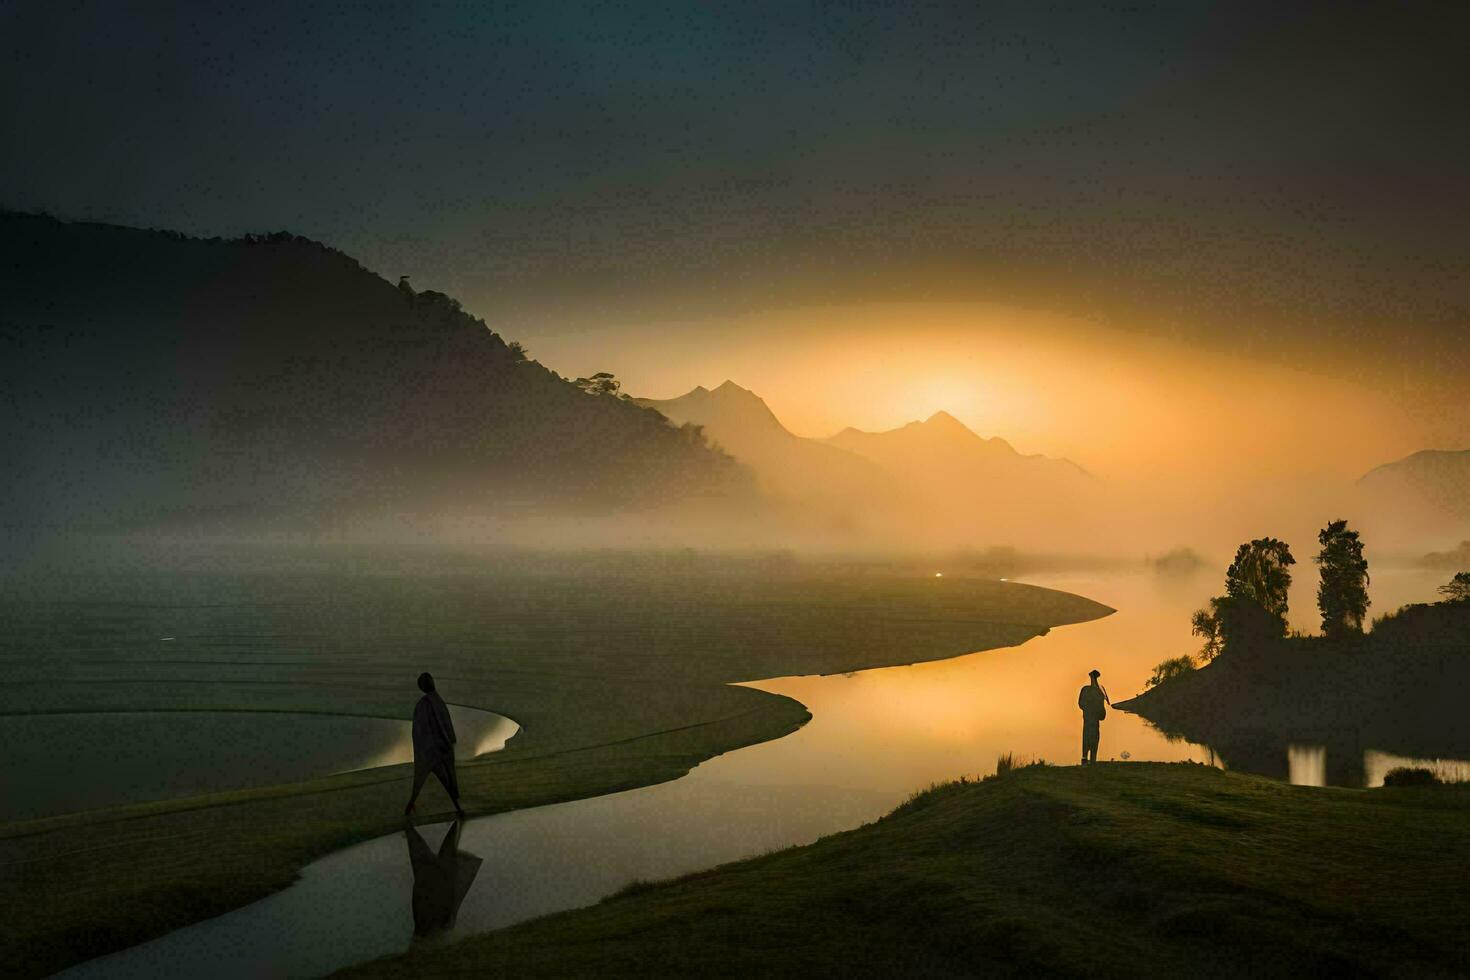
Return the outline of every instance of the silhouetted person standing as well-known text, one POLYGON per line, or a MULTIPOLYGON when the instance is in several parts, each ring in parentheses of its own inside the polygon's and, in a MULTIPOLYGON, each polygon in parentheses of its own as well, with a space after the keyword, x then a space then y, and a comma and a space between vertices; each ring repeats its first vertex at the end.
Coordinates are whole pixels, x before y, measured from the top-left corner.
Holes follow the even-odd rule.
POLYGON ((431 772, 437 777, 449 795, 458 813, 463 816, 457 780, 453 750, 456 738, 447 706, 436 690, 433 678, 427 671, 418 677, 418 686, 424 693, 415 707, 412 726, 415 770, 411 796, 404 813, 412 813, 417 797, 431 772))
POLYGON ((1078 705, 1083 715, 1082 756, 1081 762, 1085 764, 1096 761, 1098 745, 1100 738, 1100 723, 1106 716, 1106 706, 1109 702, 1106 693, 1097 682, 1101 672, 1095 669, 1089 672, 1090 684, 1081 688, 1078 699, 1078 705))

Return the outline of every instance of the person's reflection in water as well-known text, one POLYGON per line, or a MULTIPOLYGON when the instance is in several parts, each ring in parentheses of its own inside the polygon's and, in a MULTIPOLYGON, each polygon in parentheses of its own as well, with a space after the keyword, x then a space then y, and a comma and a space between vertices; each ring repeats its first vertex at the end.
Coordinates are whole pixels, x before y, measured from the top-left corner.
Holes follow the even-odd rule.
POLYGON ((483 861, 473 854, 459 851, 458 846, 462 823, 456 819, 446 833, 437 854, 431 850, 423 837, 411 823, 405 829, 414 880, 412 894, 412 912, 416 937, 427 937, 452 928, 459 908, 474 880, 483 861))
POLYGON ((412 737, 415 771, 410 799, 404 810, 406 815, 413 812, 417 798, 430 773, 435 775, 448 793, 458 814, 465 816, 461 804, 454 757, 455 732, 447 706, 437 691, 431 674, 424 672, 418 678, 418 686, 424 693, 415 707, 412 725, 412 737))

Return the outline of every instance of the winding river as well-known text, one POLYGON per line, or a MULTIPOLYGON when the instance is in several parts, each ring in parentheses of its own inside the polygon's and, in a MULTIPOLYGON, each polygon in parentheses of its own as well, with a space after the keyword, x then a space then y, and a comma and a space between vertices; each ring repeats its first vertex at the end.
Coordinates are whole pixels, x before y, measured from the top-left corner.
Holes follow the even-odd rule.
MULTIPOLYGON (((476 819, 457 829, 447 822, 368 841, 311 863, 291 888, 236 911, 69 970, 66 976, 313 976, 409 948, 415 942, 442 942, 560 910, 590 904, 636 881, 661 879, 812 840, 877 818, 929 783, 991 771, 1000 752, 1070 765, 1081 749, 1075 694, 1094 666, 1117 699, 1139 691, 1154 662, 1193 648, 1187 617, 1213 583, 1159 577, 1141 570, 1134 574, 1105 573, 1029 577, 1026 581, 1095 598, 1120 611, 1101 620, 1060 628, 1024 644, 938 662, 831 676, 786 677, 751 685, 794 697, 811 709, 812 721, 792 735, 711 759, 680 780, 617 794, 476 819), (424 922, 424 890, 445 879, 459 882, 437 922, 424 922)), ((1169 739, 1134 716, 1115 711, 1104 724, 1101 758, 1216 763, 1210 748, 1169 739)), ((1430 599, 1418 580, 1401 583, 1405 601, 1430 599)), ((1282 747, 1283 757, 1300 755, 1304 747, 1282 747)))

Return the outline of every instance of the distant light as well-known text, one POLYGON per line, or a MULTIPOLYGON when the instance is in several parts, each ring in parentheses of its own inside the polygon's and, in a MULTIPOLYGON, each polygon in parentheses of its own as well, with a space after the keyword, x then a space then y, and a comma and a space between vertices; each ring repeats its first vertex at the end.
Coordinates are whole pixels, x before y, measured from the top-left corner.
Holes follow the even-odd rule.
POLYGON ((173 641, 177 638, 173 636, 160 637, 160 641, 173 641))
POLYGON ((1008 581, 1008 577, 1002 577, 998 580, 1004 582, 1008 581))
POLYGON ((941 578, 943 577, 943 573, 941 572, 936 572, 934 576, 936 578, 941 578))

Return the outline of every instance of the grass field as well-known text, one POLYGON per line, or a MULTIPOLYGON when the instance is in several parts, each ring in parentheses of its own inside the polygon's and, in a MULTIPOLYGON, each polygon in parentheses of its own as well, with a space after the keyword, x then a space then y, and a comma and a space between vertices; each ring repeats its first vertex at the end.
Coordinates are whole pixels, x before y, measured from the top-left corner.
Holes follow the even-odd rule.
POLYGON ((982 782, 954 783, 928 791, 876 823, 814 843, 664 883, 636 886, 601 903, 442 946, 424 946, 349 972, 357 976, 514 974, 520 976, 710 975, 1198 975, 1461 974, 1470 969, 1470 787, 1361 790, 1312 789, 1186 764, 1117 764, 1065 768, 1033 767, 982 782))
MULTIPOLYGON (((706 758, 793 731, 809 717, 800 703, 729 682, 799 673, 826 673, 935 659, 1024 642, 1056 625, 1096 618, 1108 609, 1085 599, 1043 589, 956 577, 940 580, 896 569, 702 563, 680 558, 670 564, 377 569, 370 574, 325 570, 71 576, 57 582, 7 581, 1 599, 7 627, 0 713, 185 709, 314 711, 408 718, 415 700, 414 675, 432 669, 449 700, 507 714, 524 728, 503 752, 460 768, 467 811, 482 814, 588 796, 676 778, 706 758)), ((275 787, 0 825, 0 959, 17 975, 42 974, 234 908, 289 884, 303 864, 331 850, 396 829, 411 772, 402 765, 275 787)), ((421 820, 447 804, 431 786, 421 820)))

